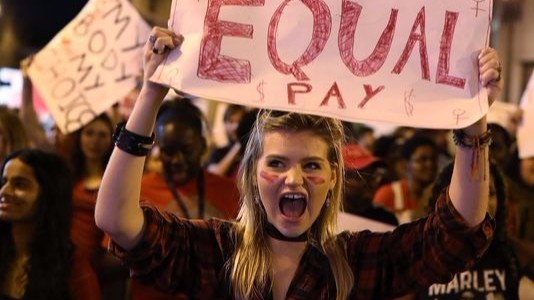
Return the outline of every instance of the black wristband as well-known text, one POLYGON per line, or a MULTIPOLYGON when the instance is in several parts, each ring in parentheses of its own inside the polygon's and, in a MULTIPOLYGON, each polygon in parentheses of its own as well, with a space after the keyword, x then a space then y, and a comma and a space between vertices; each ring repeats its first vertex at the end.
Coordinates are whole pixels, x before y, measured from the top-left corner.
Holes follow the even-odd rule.
POLYGON ((154 146, 154 141, 155 137, 154 132, 150 137, 139 135, 130 131, 125 128, 126 122, 119 122, 117 126, 113 135, 113 139, 116 147, 126 152, 135 156, 146 156, 154 146))
POLYGON ((484 147, 489 146, 492 142, 492 138, 491 131, 489 130, 479 136, 475 137, 471 137, 467 136, 463 130, 453 130, 453 140, 455 144, 460 147, 467 148, 471 148, 484 147))

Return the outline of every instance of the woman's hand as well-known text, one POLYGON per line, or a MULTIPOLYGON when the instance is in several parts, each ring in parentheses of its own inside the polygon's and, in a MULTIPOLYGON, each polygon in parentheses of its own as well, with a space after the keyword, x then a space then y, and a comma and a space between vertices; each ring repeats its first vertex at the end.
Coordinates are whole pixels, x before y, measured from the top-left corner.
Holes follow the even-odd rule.
POLYGON ((183 41, 183 36, 174 33, 168 29, 160 27, 153 27, 153 28, 144 48, 143 67, 144 65, 143 88, 164 96, 167 92, 168 88, 158 84, 150 82, 149 80, 170 50, 180 46, 183 41))
POLYGON ((501 62, 496 51, 492 48, 486 48, 482 49, 478 57, 479 65, 479 79, 483 86, 488 89, 488 94, 489 106, 497 99, 497 97, 502 90, 502 67, 501 62))

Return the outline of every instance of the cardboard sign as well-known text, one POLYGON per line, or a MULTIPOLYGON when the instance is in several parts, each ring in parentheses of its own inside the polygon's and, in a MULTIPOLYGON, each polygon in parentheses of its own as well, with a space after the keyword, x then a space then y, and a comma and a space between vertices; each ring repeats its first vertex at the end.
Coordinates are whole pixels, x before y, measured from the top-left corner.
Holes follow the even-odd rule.
POLYGON ((522 116, 522 120, 518 128, 517 136, 519 156, 522 160, 523 159, 534 157, 534 139, 531 137, 534 132, 534 73, 532 73, 526 88, 522 96, 520 106, 523 111, 522 116))
POLYGON ((59 33, 35 57, 29 71, 34 86, 38 89, 62 133, 71 132, 86 124, 127 94, 135 85, 135 77, 142 71, 142 49, 151 30, 128 0, 91 0, 73 20, 59 33))
POLYGON ((395 0, 373 1, 325 0, 277 1, 251 0, 236 1, 228 0, 173 0, 168 27, 185 36, 185 40, 180 49, 171 52, 151 79, 195 96, 245 105, 330 116, 353 121, 384 121, 401 125, 436 128, 455 128, 464 127, 476 121, 487 112, 487 92, 479 84, 477 54, 487 45, 492 11, 492 0, 467 1, 395 0))

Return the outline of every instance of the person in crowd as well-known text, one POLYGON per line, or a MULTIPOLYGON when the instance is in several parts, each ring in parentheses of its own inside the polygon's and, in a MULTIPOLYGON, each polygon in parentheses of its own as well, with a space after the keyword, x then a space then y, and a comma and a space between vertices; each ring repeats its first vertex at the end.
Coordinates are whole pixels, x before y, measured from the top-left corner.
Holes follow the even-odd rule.
POLYGON ((72 191, 72 176, 66 164, 58 155, 40 150, 25 149, 14 152, 7 156, 2 166, 2 175, 0 193, 0 299, 100 299, 97 277, 85 256, 75 249, 70 239, 72 191))
MULTIPOLYGON (((492 134, 492 142, 490 146, 490 162, 496 165, 501 170, 506 170, 510 164, 514 150, 518 145, 514 142, 515 138, 511 136, 507 130, 499 124, 489 122, 488 127, 492 134)), ((514 180, 504 172, 501 174, 505 183, 508 197, 507 206, 506 204, 507 220, 506 225, 510 234, 517 235, 518 231, 518 222, 517 215, 518 215, 516 199, 512 197, 509 190, 511 186, 515 186, 515 183, 510 182, 514 180)))
POLYGON ((517 237, 534 243, 534 156, 519 157, 518 151, 515 151, 512 155, 508 168, 507 173, 511 180, 509 182, 509 197, 513 202, 517 204, 517 237))
POLYGON ((126 291, 126 282, 128 278, 127 270, 119 264, 118 260, 104 249, 107 242, 103 232, 94 223, 94 211, 97 193, 103 173, 113 148, 112 138, 115 122, 108 113, 103 113, 94 117, 92 121, 70 134, 60 132, 58 127, 54 128, 55 134, 53 140, 48 139, 44 129, 39 120, 34 104, 32 83, 27 70, 33 61, 32 55, 21 61, 21 69, 23 77, 23 83, 22 100, 19 115, 28 131, 31 143, 40 149, 58 152, 68 164, 73 176, 73 192, 71 238, 79 252, 89 258, 91 265, 99 277, 103 297, 111 299, 126 291))
MULTIPOLYGON (((519 283, 522 275, 533 275, 534 265, 527 265, 529 259, 523 259, 517 254, 522 254, 524 245, 507 232, 507 199, 505 181, 496 164, 490 163, 490 196, 488 206, 489 213, 495 217, 496 226, 494 238, 485 254, 468 270, 455 275, 451 282, 435 284, 426 289, 420 290, 415 298, 420 299, 503 299, 512 300, 519 299, 519 283)), ((453 170, 453 164, 448 164, 437 178, 429 203, 429 214, 435 210, 435 202, 441 191, 450 181, 453 170)), ((530 252, 530 262, 534 258, 530 252)))
POLYGON ((21 121, 16 113, 9 108, 5 106, 0 106, 0 163, 3 162, 7 154, 20 149, 26 148, 30 146, 29 141, 26 134, 26 131, 21 121))
POLYGON ((450 152, 451 150, 451 137, 450 135, 451 131, 447 129, 426 129, 422 128, 416 130, 414 136, 425 137, 432 140, 436 146, 437 158, 437 168, 438 172, 442 170, 451 160, 452 156, 450 152))
POLYGON ((211 153, 206 166, 207 170, 212 173, 227 177, 234 178, 240 161, 241 148, 241 144, 238 138, 237 131, 240 122, 243 116, 246 112, 246 108, 243 106, 235 104, 230 104, 226 109, 223 118, 223 122, 228 142, 227 146, 215 148, 211 153))
MULTIPOLYGON (((176 48, 183 39, 169 30, 155 27, 144 48, 145 80, 139 97, 128 121, 122 128, 99 191, 95 215, 97 225, 109 234, 113 242, 109 248, 130 267, 131 274, 155 285, 169 293, 182 292, 192 299, 387 299, 433 283, 447 281, 483 254, 493 235, 493 224, 486 212, 489 187, 487 177, 483 176, 488 156, 485 118, 462 130, 461 147, 457 148, 454 171, 450 185, 440 196, 437 212, 388 233, 352 232, 336 233, 335 226, 342 199, 343 163, 341 151, 343 132, 340 120, 310 115, 263 110, 259 115, 246 146, 238 178, 241 195, 241 208, 236 221, 212 220, 188 220, 169 213, 161 212, 149 204, 139 204, 143 168, 158 110, 168 89, 148 80, 169 49, 176 48)), ((498 56, 493 49, 483 49, 478 57, 481 84, 488 87, 491 101, 500 89, 498 56)))
POLYGON ((20 68, 22 76, 22 92, 21 103, 19 109, 19 117, 26 131, 28 142, 36 148, 47 150, 56 150, 56 145, 60 144, 62 135, 58 130, 54 137, 54 141, 50 140, 46 132, 39 119, 39 117, 34 104, 33 93, 33 87, 32 82, 29 76, 28 70, 33 60, 33 55, 31 55, 20 62, 20 68))
MULTIPOLYGON (((202 158, 205 153, 207 144, 203 132, 203 122, 204 118, 200 109, 188 99, 175 98, 164 102, 157 115, 155 131, 155 142, 158 147, 162 166, 161 171, 147 171, 142 179, 141 190, 141 199, 151 202, 159 209, 163 209, 183 218, 200 219, 215 217, 226 219, 236 218, 238 210, 239 193, 234 181, 225 177, 208 172, 202 168, 202 158)), ((131 284, 132 299, 173 299, 179 295, 166 295, 138 280, 133 280, 131 284)))
POLYGON ((401 158, 401 152, 402 144, 404 140, 396 137, 392 135, 382 135, 377 138, 374 143, 373 152, 372 150, 373 155, 381 159, 386 163, 387 171, 387 176, 384 180, 383 184, 389 183, 398 180, 404 176, 406 167, 405 161, 401 158))
POLYGON ((517 145, 515 143, 514 139, 505 128, 500 125, 496 123, 489 123, 488 126, 492 133, 493 140, 490 146, 490 160, 498 166, 502 170, 506 170, 511 161, 512 156, 513 152, 517 145))
POLYGON ((373 151, 376 138, 375 137, 375 133, 373 128, 365 125, 366 124, 358 124, 355 129, 355 137, 357 141, 357 143, 366 149, 370 151, 373 151))
POLYGON ((203 114, 189 99, 175 98, 164 102, 157 115, 155 135, 155 142, 159 149, 162 166, 161 172, 148 172, 143 176, 141 192, 141 198, 152 202, 158 207, 168 210, 181 217, 202 219, 210 217, 233 218, 237 215, 238 207, 238 192, 235 184, 232 180, 205 171, 202 166, 202 159, 207 149, 207 143, 203 133, 203 114))
POLYGON ((348 213, 354 214, 384 223, 397 226, 398 222, 394 214, 381 207, 376 206, 373 202, 373 197, 377 189, 380 185, 387 171, 385 164, 382 160, 374 156, 362 146, 358 144, 348 144, 343 146, 342 151, 345 169, 345 176, 343 210, 348 213))
POLYGON ((404 142, 401 151, 402 156, 406 163, 406 172, 404 178, 381 186, 377 191, 374 197, 373 201, 394 213, 401 224, 414 220, 424 215, 431 186, 437 175, 437 150, 434 142, 427 138, 418 136, 414 136, 404 142))
POLYGON ((103 253, 102 242, 105 234, 98 228, 94 222, 94 211, 97 193, 102 179, 103 174, 113 148, 112 138, 113 130, 113 124, 110 118, 105 113, 94 117, 96 118, 68 136, 61 151, 69 163, 72 171, 74 180, 73 201, 73 215, 72 238, 75 244, 88 254, 95 266, 95 268, 103 253))
POLYGON ((97 227, 94 220, 94 213, 97 194, 106 165, 113 149, 112 135, 114 130, 114 121, 105 113, 96 116, 93 120, 76 131, 66 136, 59 150, 69 164, 72 171, 74 181, 73 192, 73 206, 71 236, 73 242, 83 254, 89 258, 95 271, 99 276, 103 295, 113 298, 110 294, 117 295, 124 294, 126 290, 126 282, 128 278, 128 271, 122 267, 116 258, 108 253, 104 246, 107 242, 104 232, 97 227))

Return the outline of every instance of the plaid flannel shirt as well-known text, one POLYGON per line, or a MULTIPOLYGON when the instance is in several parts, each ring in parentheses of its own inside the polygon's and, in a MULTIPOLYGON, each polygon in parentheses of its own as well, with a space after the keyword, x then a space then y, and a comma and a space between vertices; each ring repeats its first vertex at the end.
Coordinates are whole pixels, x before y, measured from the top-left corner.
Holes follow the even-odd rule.
MULTIPOLYGON (((346 244, 347 258, 354 275, 354 284, 349 299, 387 299, 429 286, 435 282, 449 282, 455 273, 470 267, 482 255, 489 245, 494 231, 494 221, 487 215, 485 220, 475 228, 468 227, 447 196, 449 192, 445 189, 437 203, 435 212, 424 218, 398 227, 391 232, 383 233, 363 232, 342 232, 337 236, 346 244)), ((181 219, 169 213, 161 212, 149 204, 143 204, 145 219, 145 231, 141 242, 128 253, 112 242, 109 249, 129 267, 132 276, 156 285, 162 290, 175 294, 177 299, 233 299, 226 263, 231 258, 235 248, 235 239, 232 222, 218 219, 202 220, 189 220, 181 219)), ((335 282, 326 256, 317 248, 310 245, 303 256, 287 293, 287 299, 335 299, 336 293, 335 282)), ((256 299, 272 299, 270 291, 266 290, 256 299)))

